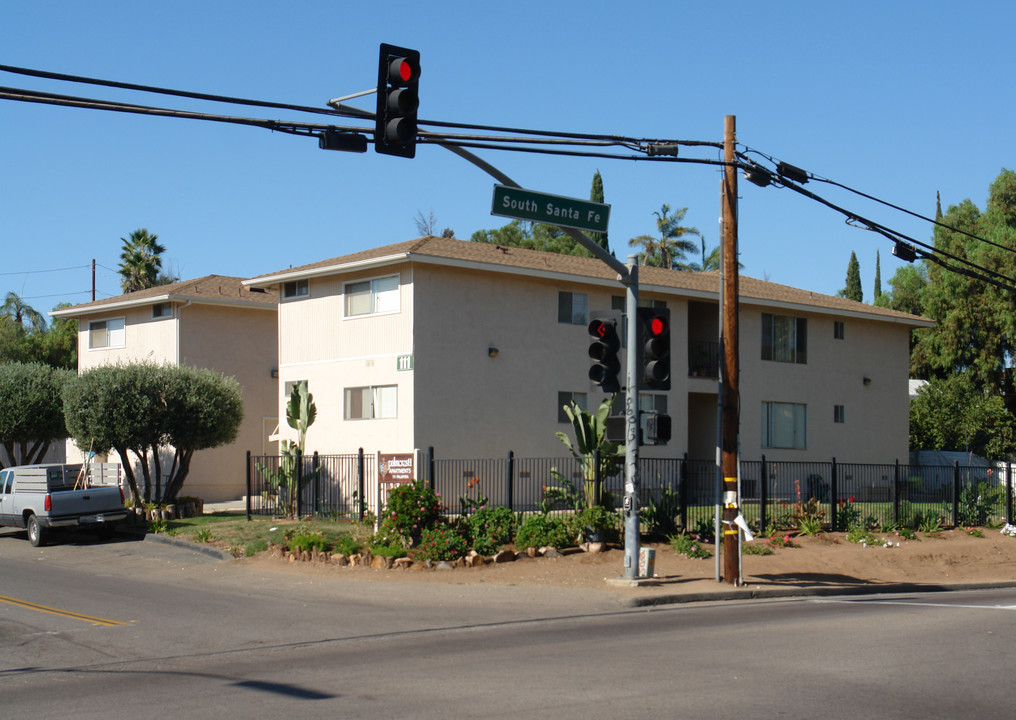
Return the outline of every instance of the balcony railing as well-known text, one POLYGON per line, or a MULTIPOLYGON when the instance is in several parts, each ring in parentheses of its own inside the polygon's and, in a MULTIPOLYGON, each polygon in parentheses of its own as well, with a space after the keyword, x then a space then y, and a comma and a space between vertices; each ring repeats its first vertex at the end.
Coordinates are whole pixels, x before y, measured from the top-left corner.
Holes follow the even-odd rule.
POLYGON ((689 377, 696 377, 717 378, 719 374, 719 342, 694 341, 689 344, 688 357, 689 377))

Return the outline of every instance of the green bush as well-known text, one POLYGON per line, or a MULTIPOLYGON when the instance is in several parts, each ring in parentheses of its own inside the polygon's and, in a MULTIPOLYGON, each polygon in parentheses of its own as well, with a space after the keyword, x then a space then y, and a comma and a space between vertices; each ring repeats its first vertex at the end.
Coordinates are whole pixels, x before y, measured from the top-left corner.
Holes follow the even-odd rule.
POLYGON ((408 556, 407 550, 401 544, 396 544, 394 545, 371 545, 370 552, 374 555, 384 557, 399 558, 408 556))
POLYGON ((378 534, 384 539, 380 544, 391 544, 401 540, 403 545, 416 546, 426 530, 434 528, 440 517, 441 503, 435 492, 423 481, 417 480, 409 483, 397 486, 391 489, 381 517, 381 523, 378 534))
POLYGON ((704 548, 700 539, 693 535, 682 532, 668 537, 668 541, 674 551, 678 554, 682 554, 689 558, 696 559, 701 559, 708 558, 712 556, 708 550, 704 548))
POLYGON ((358 541, 350 535, 343 534, 336 537, 333 546, 333 552, 339 553, 348 556, 358 553, 362 547, 358 541))
POLYGON ((309 552, 316 549, 319 552, 325 552, 329 547, 329 542, 324 536, 317 532, 297 535, 289 540, 289 551, 293 553, 305 551, 309 552))
POLYGON ((535 548, 546 546, 558 548, 566 547, 574 544, 574 539, 565 526, 564 522, 560 519, 552 516, 539 514, 530 516, 523 521, 516 532, 515 544, 518 549, 535 548))
POLYGON ((466 519, 466 523, 473 550, 482 555, 493 555, 503 548, 507 544, 511 542, 515 529, 515 515, 506 507, 486 507, 477 510, 466 519))
POLYGON ((678 530, 677 519, 681 512, 680 493, 672 487, 662 488, 659 500, 650 499, 640 513, 641 517, 641 522, 645 525, 647 534, 654 537, 665 537, 676 534, 678 530))
POLYGON ((420 541, 412 553, 412 558, 416 561, 449 561, 464 557, 468 549, 468 541, 452 527, 446 526, 440 526, 424 530, 421 535, 420 541))

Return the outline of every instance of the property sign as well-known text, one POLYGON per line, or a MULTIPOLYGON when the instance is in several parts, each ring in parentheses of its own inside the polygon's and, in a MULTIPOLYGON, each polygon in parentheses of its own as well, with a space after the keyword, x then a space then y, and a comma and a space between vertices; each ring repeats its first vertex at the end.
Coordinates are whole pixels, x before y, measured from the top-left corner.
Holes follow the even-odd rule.
POLYGON ((492 215, 547 223, 595 232, 606 232, 608 226, 610 205, 495 184, 492 205, 492 215))

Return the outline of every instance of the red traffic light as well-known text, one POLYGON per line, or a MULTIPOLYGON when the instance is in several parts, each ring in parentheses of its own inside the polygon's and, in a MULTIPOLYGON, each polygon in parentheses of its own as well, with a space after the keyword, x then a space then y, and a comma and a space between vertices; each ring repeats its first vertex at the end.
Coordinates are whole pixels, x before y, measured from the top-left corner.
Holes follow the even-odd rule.
POLYGON ((664 334, 669 329, 669 322, 663 315, 655 315, 650 318, 648 325, 648 331, 652 337, 658 337, 664 334))
POLYGON ((418 80, 420 72, 420 67, 418 61, 414 62, 412 58, 402 57, 396 57, 390 60, 388 68, 388 83, 394 85, 405 85, 418 80))

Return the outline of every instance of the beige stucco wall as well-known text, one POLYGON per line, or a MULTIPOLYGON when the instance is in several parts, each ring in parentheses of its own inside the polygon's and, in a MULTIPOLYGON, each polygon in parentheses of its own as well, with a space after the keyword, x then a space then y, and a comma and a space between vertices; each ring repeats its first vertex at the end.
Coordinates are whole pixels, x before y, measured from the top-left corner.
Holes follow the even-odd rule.
POLYGON ((274 445, 267 446, 264 429, 267 420, 272 426, 276 423, 278 379, 271 377, 277 362, 277 316, 273 308, 248 309, 223 306, 193 304, 178 308, 179 322, 179 364, 211 369, 236 379, 242 392, 244 416, 235 441, 229 445, 195 452, 182 494, 200 497, 207 502, 215 502, 242 497, 246 490, 245 454, 248 450, 255 455, 278 452, 274 445))
POLYGON ((741 455, 743 459, 758 459, 762 454, 773 460, 830 460, 833 456, 842 462, 877 463, 907 462, 909 426, 908 386, 909 326, 900 324, 788 310, 767 311, 808 318, 807 364, 761 361, 761 307, 741 306, 741 455), (764 401, 807 403, 807 450, 761 448, 762 405, 764 401), (845 339, 835 339, 833 326, 836 319, 845 323, 845 339), (834 423, 834 405, 844 405, 845 423, 834 423))
POLYGON ((354 453, 361 446, 368 452, 409 452, 413 450, 414 372, 398 370, 398 357, 413 354, 413 276, 408 264, 396 268, 385 268, 309 280, 309 296, 279 302, 279 383, 277 401, 281 436, 295 440, 296 432, 285 423, 286 383, 306 379, 317 409, 317 419, 308 432, 305 451, 326 454, 354 453), (345 317, 343 288, 346 283, 394 275, 400 276, 399 311, 383 314, 345 317), (388 385, 398 386, 398 418, 344 420, 344 388, 388 385))

